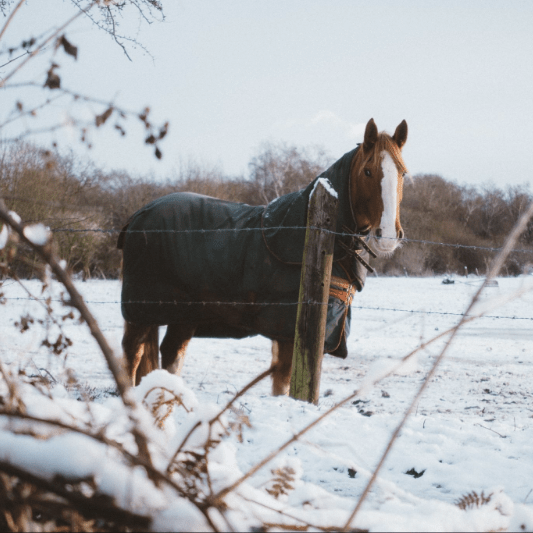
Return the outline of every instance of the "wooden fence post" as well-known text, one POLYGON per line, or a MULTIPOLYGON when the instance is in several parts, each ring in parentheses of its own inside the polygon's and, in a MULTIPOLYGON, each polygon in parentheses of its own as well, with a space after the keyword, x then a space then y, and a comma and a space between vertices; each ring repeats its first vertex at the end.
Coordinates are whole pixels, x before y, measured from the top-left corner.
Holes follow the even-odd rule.
POLYGON ((324 353, 325 330, 335 236, 332 232, 336 229, 338 202, 337 195, 327 179, 319 179, 310 197, 308 212, 304 251, 303 255, 298 307, 297 312, 290 393, 291 397, 318 404, 322 360, 324 353))

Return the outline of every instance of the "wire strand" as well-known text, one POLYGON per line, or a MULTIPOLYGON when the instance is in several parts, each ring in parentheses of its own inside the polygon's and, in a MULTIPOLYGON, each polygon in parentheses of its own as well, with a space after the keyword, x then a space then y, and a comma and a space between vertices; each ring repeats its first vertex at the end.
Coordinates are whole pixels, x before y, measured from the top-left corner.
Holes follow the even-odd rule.
MULTIPOLYGON (((179 234, 191 233, 206 234, 222 232, 246 232, 278 230, 306 230, 308 226, 283 226, 264 228, 260 227, 246 228, 225 228, 203 229, 185 229, 181 230, 167 229, 135 230, 127 229, 127 233, 160 234, 174 233, 179 234)), ((422 239, 416 239, 402 238, 401 243, 413 243, 442 246, 461 249, 479 250, 493 252, 499 252, 502 248, 441 242, 422 239)), ((62 228, 51 229, 52 233, 83 233, 87 232, 111 234, 119 234, 123 230, 99 228, 84 228, 80 229, 62 228)), ((318 227, 310 226, 309 229, 314 229, 338 236, 367 238, 368 235, 337 232, 318 227)), ((514 249, 510 252, 517 253, 533 254, 533 249, 514 249)), ((393 237, 380 237, 380 239, 386 239, 395 240, 393 237)))
MULTIPOLYGON (((313 301, 291 302, 249 302, 199 301, 195 302, 183 301, 154 301, 138 300, 121 302, 116 300, 114 301, 86 301, 87 304, 102 305, 135 304, 160 305, 167 304, 193 306, 191 305, 239 306, 295 306, 306 303, 310 305, 329 305, 329 303, 325 303, 313 301)), ((459 313, 444 311, 429 311, 417 309, 405 309, 351 305, 352 309, 375 311, 384 311, 430 315, 458 316, 463 317, 464 313, 459 313)), ((4 296, 2 300, 35 301, 46 301, 60 303, 67 303, 69 302, 59 299, 33 298, 27 297, 14 297, 4 296)), ((482 315, 478 318, 506 319, 511 320, 528 320, 533 321, 533 317, 528 317, 497 315, 482 315)))

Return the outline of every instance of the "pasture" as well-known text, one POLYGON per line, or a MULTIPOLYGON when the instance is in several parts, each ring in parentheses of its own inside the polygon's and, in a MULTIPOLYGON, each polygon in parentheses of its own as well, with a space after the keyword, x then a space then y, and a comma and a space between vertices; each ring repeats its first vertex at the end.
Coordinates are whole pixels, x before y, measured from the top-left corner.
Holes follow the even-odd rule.
MULTIPOLYGON (((354 526, 371 530, 464 531, 533 529, 533 382, 533 292, 528 292, 464 327, 399 437, 354 526), (472 492, 492 495, 489 503, 477 506, 472 492), (456 506, 461 497, 466 510, 456 506)), ((270 395, 270 380, 264 380, 237 401, 238 412, 248 417, 251 427, 227 437, 235 448, 238 469, 244 472, 331 406, 357 389, 372 366, 385 359, 403 357, 419 344, 456 323, 482 279, 473 277, 455 279, 455 284, 442 284, 443 278, 371 278, 352 303, 352 327, 348 343, 349 357, 343 360, 328 356, 324 358, 319 406, 270 395)), ((355 505, 391 435, 447 338, 443 338, 423 351, 402 373, 386 378, 363 397, 339 409, 280 456, 295 467, 298 479, 280 501, 285 512, 323 526, 342 525, 355 505)), ((14 324, 23 316, 43 317, 41 308, 15 283, 5 282, 3 289, 8 302, 0 308, 1 339, 0 356, 5 365, 26 367, 29 374, 38 373, 66 384, 64 366, 73 369, 84 390, 96 403, 105 405, 113 395, 113 382, 104 361, 86 327, 67 321, 64 330, 73 342, 65 362, 41 346, 44 331, 34 323, 22 335, 14 324)), ((201 403, 224 405, 231 396, 271 364, 270 341, 260 336, 242 340, 192 339, 185 362, 182 377, 201 403)), ((120 353, 123 320, 120 311, 120 282, 91 280, 76 283, 113 347, 120 353)), ((487 287, 482 301, 488 305, 524 283, 520 278, 498 278, 498 287, 487 287)), ((273 464, 265 466, 248 483, 259 490, 272 478, 273 464)), ((25 285, 38 296, 41 284, 26 280, 25 285)), ((67 394, 75 399, 80 393, 72 388, 67 394)), ((240 525, 254 523, 250 515, 240 525)))

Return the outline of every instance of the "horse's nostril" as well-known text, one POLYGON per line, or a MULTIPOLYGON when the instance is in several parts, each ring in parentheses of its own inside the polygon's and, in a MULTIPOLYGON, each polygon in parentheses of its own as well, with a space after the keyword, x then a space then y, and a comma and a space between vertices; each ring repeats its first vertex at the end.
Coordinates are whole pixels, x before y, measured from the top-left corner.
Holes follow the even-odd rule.
POLYGON ((377 228, 375 232, 375 234, 377 238, 381 238, 382 236, 382 230, 381 228, 377 228))
POLYGON ((398 237, 399 239, 403 239, 405 234, 404 233, 403 229, 400 229, 398 233, 398 237))

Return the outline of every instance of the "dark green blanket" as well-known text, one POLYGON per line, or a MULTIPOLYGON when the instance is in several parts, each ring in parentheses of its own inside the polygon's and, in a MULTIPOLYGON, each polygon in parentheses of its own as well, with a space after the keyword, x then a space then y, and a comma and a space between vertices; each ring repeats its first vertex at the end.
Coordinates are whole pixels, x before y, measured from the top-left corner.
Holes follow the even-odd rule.
MULTIPOLYGON (((265 207, 230 202, 191 193, 174 193, 153 201, 134 214, 120 236, 118 246, 124 250, 122 298, 122 313, 127 322, 143 324, 197 324, 195 336, 240 338, 257 334, 276 340, 292 340, 294 334, 308 202, 315 180, 303 190, 279 198, 265 207), (296 226, 303 229, 287 229, 296 226)), ((325 351, 344 358, 347 354, 345 340, 349 331, 350 310, 340 299, 329 297, 325 351)), ((355 228, 348 196, 350 163, 353 151, 347 154, 320 176, 328 178, 339 195, 338 232, 344 227, 355 228)), ((336 243, 332 275, 350 280, 359 291, 363 288, 366 271, 336 243)))

